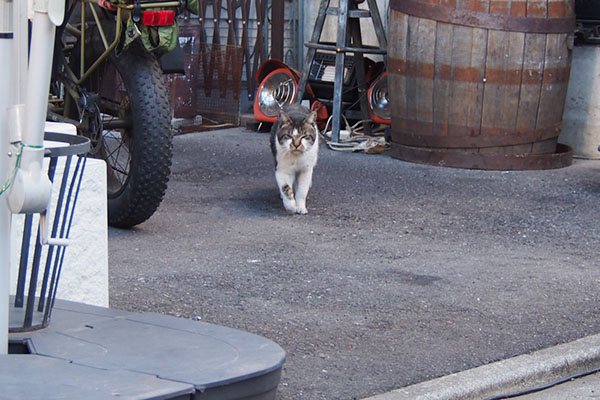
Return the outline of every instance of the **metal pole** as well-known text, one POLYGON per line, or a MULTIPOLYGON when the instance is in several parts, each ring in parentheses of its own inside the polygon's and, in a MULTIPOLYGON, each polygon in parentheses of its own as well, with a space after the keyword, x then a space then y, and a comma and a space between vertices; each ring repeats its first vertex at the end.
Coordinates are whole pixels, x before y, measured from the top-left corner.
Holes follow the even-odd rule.
MULTIPOLYGON (((0 0, 0 57, 5 60, 0 65, 0 114, 0 187, 4 185, 9 175, 8 160, 8 151, 9 145, 7 112, 12 103, 12 90, 13 86, 12 73, 12 63, 7 61, 11 59, 13 48, 12 13, 12 1, 6 0, 0 0)), ((10 277, 10 228, 11 214, 9 210, 5 194, 0 199, 0 354, 8 354, 9 303, 10 277)))
POLYGON ((340 134, 340 128, 342 117, 342 98, 345 57, 345 50, 347 39, 349 0, 339 0, 338 20, 335 65, 334 90, 332 117, 332 141, 339 144, 340 134))
POLYGON ((284 61, 284 20, 285 16, 284 9, 284 4, 283 0, 273 0, 271 10, 271 58, 284 61))
POLYGON ((296 31, 297 29, 296 44, 296 52, 297 50, 296 64, 294 67, 299 70, 303 67, 304 53, 305 32, 304 23, 305 15, 304 8, 306 5, 302 0, 296 0, 297 14, 297 24, 296 31))

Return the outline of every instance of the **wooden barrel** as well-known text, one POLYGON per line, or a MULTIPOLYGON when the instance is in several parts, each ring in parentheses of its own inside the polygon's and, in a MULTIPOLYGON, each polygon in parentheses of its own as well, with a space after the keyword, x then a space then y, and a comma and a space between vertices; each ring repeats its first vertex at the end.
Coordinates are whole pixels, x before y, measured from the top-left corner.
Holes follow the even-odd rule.
POLYGON ((532 169, 557 168, 572 163, 572 153, 567 146, 557 146, 570 71, 572 35, 575 25, 573 0, 390 0, 390 15, 388 31, 388 81, 392 111, 391 130, 393 157, 410 161, 477 169, 532 169))

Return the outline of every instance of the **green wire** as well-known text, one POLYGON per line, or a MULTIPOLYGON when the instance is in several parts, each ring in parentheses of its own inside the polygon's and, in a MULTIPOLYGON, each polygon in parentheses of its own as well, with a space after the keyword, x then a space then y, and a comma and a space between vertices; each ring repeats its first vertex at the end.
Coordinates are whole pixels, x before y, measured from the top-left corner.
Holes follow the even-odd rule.
POLYGON ((17 172, 20 167, 22 153, 24 148, 31 148, 40 149, 44 146, 33 145, 29 145, 19 141, 19 149, 16 157, 15 166, 12 173, 3 185, 0 190, 0 197, 9 189, 13 182, 16 176, 17 172))

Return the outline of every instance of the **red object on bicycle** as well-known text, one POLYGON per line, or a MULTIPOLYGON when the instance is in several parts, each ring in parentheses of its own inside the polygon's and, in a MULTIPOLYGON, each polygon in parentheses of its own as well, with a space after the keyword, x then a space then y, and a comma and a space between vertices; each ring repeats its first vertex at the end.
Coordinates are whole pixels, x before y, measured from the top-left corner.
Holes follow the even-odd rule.
POLYGON ((142 24, 146 26, 169 26, 174 24, 175 20, 175 11, 171 10, 163 10, 159 11, 144 11, 142 17, 142 24))

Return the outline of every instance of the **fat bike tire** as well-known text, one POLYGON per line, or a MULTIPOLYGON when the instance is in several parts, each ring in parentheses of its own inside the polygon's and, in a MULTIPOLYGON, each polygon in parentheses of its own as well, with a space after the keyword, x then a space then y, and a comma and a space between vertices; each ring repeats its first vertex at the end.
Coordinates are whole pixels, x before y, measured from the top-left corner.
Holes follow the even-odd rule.
POLYGON ((107 162, 109 191, 108 189, 108 221, 111 226, 121 228, 129 228, 142 223, 151 217, 158 208, 164 196, 170 175, 172 154, 172 136, 171 121, 173 113, 159 64, 155 58, 139 46, 131 46, 118 57, 111 55, 108 62, 113 64, 119 74, 127 92, 129 110, 130 126, 120 139, 126 142, 129 154, 128 172, 121 182, 111 183, 117 173, 117 167, 107 159, 108 152, 105 141, 101 150, 107 162))

